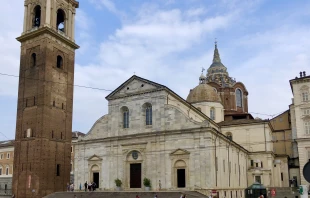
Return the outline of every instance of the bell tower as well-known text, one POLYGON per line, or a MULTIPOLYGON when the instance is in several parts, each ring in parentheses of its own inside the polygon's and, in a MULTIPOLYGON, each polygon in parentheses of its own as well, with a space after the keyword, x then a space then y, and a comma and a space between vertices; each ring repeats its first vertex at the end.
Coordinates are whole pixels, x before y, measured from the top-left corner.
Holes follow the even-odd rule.
POLYGON ((13 194, 18 198, 42 197, 54 192, 66 190, 66 185, 70 182, 72 121, 73 96, 74 68, 75 50, 79 48, 74 39, 75 19, 75 12, 79 5, 78 1, 72 0, 25 0, 24 5, 24 19, 23 34, 16 39, 21 43, 21 51, 16 128, 14 157, 13 194))

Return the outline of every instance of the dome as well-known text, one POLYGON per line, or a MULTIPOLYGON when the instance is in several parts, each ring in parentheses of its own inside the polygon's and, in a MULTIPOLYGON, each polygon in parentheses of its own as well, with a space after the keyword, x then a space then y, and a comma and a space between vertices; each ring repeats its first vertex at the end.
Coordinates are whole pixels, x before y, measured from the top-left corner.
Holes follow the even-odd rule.
POLYGON ((216 91, 215 88, 214 88, 207 84, 199 84, 199 85, 194 88, 195 89, 190 90, 190 92, 186 100, 190 103, 207 102, 220 102, 221 104, 221 100, 216 91))

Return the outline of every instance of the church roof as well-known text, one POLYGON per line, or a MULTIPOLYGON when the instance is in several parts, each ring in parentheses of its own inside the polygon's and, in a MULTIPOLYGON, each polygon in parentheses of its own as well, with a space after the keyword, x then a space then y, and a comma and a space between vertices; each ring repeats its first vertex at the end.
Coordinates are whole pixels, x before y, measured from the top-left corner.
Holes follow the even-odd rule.
POLYGON ((194 106, 170 89, 167 87, 163 85, 154 82, 135 75, 134 75, 126 81, 108 95, 109 96, 106 96, 107 101, 119 98, 127 97, 135 95, 143 94, 151 92, 161 91, 164 90, 168 92, 178 98, 181 102, 189 107, 197 113, 204 117, 204 118, 217 126, 217 124, 211 119, 199 110, 194 106), (128 92, 132 89, 126 86, 130 85, 134 85, 129 83, 136 83, 134 82, 138 82, 140 83, 138 89, 136 85, 136 89, 131 92, 128 92), (141 82, 145 83, 146 84, 141 84, 141 82), (143 87, 141 86, 144 85, 143 87))
POLYGON ((210 68, 214 67, 218 67, 220 69, 224 68, 227 69, 222 63, 220 57, 219 52, 217 46, 217 42, 215 42, 215 46, 213 60, 212 65, 211 63, 210 68))
POLYGON ((231 120, 223 121, 219 123, 218 124, 218 125, 223 126, 237 125, 246 124, 253 124, 260 123, 269 122, 269 120, 253 119, 239 119, 235 120, 231 120))
POLYGON ((191 89, 189 94, 186 100, 190 103, 208 102, 221 102, 220 96, 218 95, 214 88, 207 84, 200 84, 193 89, 191 89))

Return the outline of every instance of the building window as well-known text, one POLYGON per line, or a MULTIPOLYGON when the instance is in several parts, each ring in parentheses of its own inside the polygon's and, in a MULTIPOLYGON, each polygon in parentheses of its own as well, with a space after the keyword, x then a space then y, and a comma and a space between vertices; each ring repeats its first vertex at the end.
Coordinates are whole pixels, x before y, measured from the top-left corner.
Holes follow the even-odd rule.
POLYGON ((9 167, 6 167, 6 175, 9 175, 9 167))
POLYGON ((10 159, 10 153, 7 153, 7 159, 10 159))
POLYGON ((215 120, 215 108, 213 107, 211 108, 210 109, 210 118, 213 120, 215 120))
POLYGON ((255 176, 255 182, 261 183, 261 176, 255 176))
POLYGON ((57 68, 62 69, 63 67, 63 58, 62 57, 58 55, 57 58, 57 68))
POLYGON ((31 56, 31 66, 34 67, 36 66, 36 55, 34 52, 31 56))
POLYGON ((281 181, 283 181, 283 172, 281 172, 281 181))
POLYGON ((129 128, 129 109, 126 107, 122 107, 123 122, 123 128, 129 128))
POLYGON ((308 101, 308 94, 309 93, 305 92, 303 93, 302 94, 302 98, 304 102, 308 101))
POLYGON ((251 161, 251 167, 255 166, 254 165, 254 161, 252 159, 251 161))
POLYGON ((144 105, 145 113, 146 125, 152 125, 152 108, 151 104, 148 103, 144 105))
POLYGON ((0 167, 0 175, 2 175, 2 167, 0 167))
POLYGON ((304 109, 304 115, 310 115, 310 108, 306 108, 308 109, 304 109))
POLYGON ((57 30, 62 31, 60 32, 65 32, 65 13, 62 9, 58 9, 57 12, 57 25, 56 23, 57 30))
POLYGON ((34 14, 33 23, 33 27, 40 27, 41 17, 41 8, 38 4, 34 9, 34 14))
POLYGON ((27 138, 31 137, 32 130, 30 129, 32 128, 28 128, 26 132, 26 136, 27 138))
POLYGON ((71 153, 73 153, 73 147, 71 145, 71 153))
POLYGON ((258 163, 256 163, 256 167, 258 167, 258 163))
POLYGON ((60 164, 57 164, 56 169, 56 176, 60 176, 60 164))
POLYGON ((306 134, 310 134, 310 121, 307 121, 304 123, 305 127, 305 132, 306 134))
POLYGON ((240 89, 236 89, 236 101, 237 107, 242 107, 242 91, 240 89))
POLYGON ((261 162, 261 168, 263 168, 263 162, 261 162))
POLYGON ((3 159, 3 154, 0 154, 0 159, 3 159))

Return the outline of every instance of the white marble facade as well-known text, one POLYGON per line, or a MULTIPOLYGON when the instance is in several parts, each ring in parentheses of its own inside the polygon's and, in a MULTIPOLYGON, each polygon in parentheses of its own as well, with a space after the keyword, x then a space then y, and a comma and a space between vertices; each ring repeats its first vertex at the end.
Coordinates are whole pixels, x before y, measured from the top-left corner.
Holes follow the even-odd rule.
POLYGON ((246 171, 247 151, 242 147, 231 141, 218 131, 220 127, 204 114, 166 87, 136 76, 133 76, 107 97, 109 104, 109 113, 98 120, 85 137, 81 137, 75 147, 75 183, 76 187, 88 181, 94 181, 94 172, 99 172, 99 188, 109 190, 115 189, 114 179, 118 178, 122 180, 124 189, 131 189, 130 178, 130 164, 141 164, 141 188, 143 188, 142 181, 144 177, 150 178, 153 189, 176 189, 182 187, 178 183, 178 170, 183 169, 185 173, 185 189, 221 189, 236 190, 235 194, 242 194, 242 189, 246 188, 246 171), (150 104, 152 108, 152 125, 146 125, 145 111, 144 104, 150 104), (127 107, 129 111, 129 127, 124 129, 122 107, 127 107))

